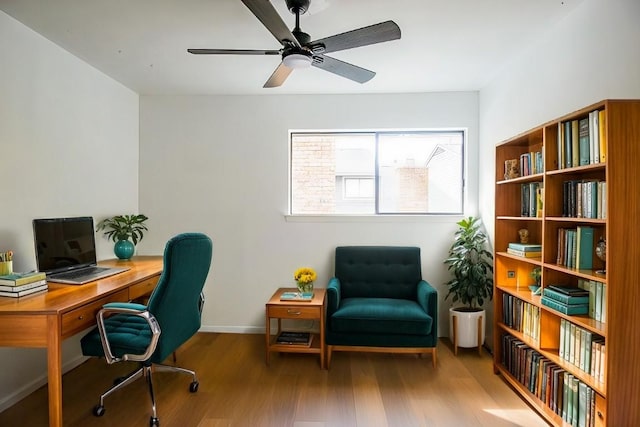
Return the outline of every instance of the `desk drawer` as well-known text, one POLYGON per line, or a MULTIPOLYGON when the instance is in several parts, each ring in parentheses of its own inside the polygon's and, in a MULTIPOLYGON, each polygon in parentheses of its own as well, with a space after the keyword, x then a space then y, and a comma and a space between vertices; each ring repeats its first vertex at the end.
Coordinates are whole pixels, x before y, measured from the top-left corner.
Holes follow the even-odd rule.
POLYGON ((125 289, 118 292, 82 306, 62 315, 62 337, 65 338, 81 331, 91 326, 96 324, 96 315, 103 305, 109 302, 126 302, 128 299, 128 291, 125 289))
POLYGON ((271 306, 267 308, 268 312, 268 316, 273 318, 294 319, 320 319, 320 309, 319 307, 281 306, 271 306))
POLYGON ((129 300, 134 300, 144 296, 149 296, 156 286, 159 279, 159 275, 154 277, 150 278, 131 286, 129 289, 129 300))

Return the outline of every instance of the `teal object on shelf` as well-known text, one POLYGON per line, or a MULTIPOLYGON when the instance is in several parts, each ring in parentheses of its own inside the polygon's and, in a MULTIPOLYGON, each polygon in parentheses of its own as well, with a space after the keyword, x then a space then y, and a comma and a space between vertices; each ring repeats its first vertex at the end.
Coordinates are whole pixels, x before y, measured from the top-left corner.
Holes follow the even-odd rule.
POLYGON ((131 241, 127 240, 119 240, 114 247, 114 253, 119 259, 126 260, 130 259, 133 255, 135 250, 135 245, 131 241))

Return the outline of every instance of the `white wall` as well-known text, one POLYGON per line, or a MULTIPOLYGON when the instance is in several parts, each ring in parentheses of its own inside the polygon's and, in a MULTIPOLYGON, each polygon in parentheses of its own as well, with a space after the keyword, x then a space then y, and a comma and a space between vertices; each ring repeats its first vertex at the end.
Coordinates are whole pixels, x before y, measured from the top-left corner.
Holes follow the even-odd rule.
POLYGON ((495 145, 499 142, 571 112, 604 99, 640 98, 640 2, 636 0, 586 0, 546 34, 539 38, 536 44, 523 50, 489 85, 480 91, 480 161, 479 180, 480 184, 479 207, 482 216, 493 236, 495 145))
MULTIPOLYGON (((288 130, 293 129, 446 128, 457 127, 468 128, 468 213, 475 213, 477 206, 477 94, 468 92, 398 95, 214 96, 142 96, 140 102, 140 210, 150 217, 150 231, 145 250, 157 254, 171 235, 184 231, 202 231, 211 236, 214 242, 213 269, 206 286, 207 301, 203 317, 204 330, 244 332, 262 332, 264 327, 264 304, 277 287, 294 285, 292 274, 297 267, 309 265, 318 271, 317 285, 324 288, 332 274, 334 248, 339 245, 415 245, 422 248, 423 276, 438 289, 441 299, 446 293, 442 285, 448 278, 444 263, 459 217, 317 221, 289 221, 285 219, 288 203, 288 130)), ((440 334, 447 335, 446 304, 441 304, 440 334)))
MULTIPOLYGON (((89 215, 99 218, 118 213, 136 212, 138 205, 138 95, 131 91, 50 42, 0 11, 0 177, 2 197, 0 213, 0 251, 14 250, 14 270, 27 271, 36 267, 31 224, 32 219, 38 217, 89 215)), ((0 348, 0 411, 46 381, 46 355, 43 349, 0 348)), ((63 357, 66 367, 76 364, 80 353, 77 337, 64 343, 63 357)), ((112 244, 98 238, 98 258, 112 258, 112 244)))

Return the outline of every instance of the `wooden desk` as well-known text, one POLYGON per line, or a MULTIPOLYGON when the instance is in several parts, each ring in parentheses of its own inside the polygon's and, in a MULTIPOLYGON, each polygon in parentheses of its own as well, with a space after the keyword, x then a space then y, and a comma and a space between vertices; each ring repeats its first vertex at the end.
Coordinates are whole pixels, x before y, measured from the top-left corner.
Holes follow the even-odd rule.
POLYGON ((47 348, 49 407, 49 426, 62 427, 62 341, 94 325, 96 312, 106 303, 113 301, 127 301, 150 293, 156 285, 163 267, 161 256, 134 257, 131 261, 113 260, 102 262, 99 265, 131 267, 130 271, 82 285, 66 285, 49 282, 49 291, 19 298, 0 297, 0 346, 11 347, 47 348))
POLYGON ((325 322, 326 300, 326 289, 322 288, 314 289, 314 296, 312 300, 307 302, 293 301, 280 301, 280 295, 286 291, 298 291, 294 288, 279 288, 266 304, 266 328, 265 333, 266 355, 266 364, 270 365, 270 352, 308 353, 319 354, 320 358, 320 368, 325 369, 325 322), (282 330, 282 319, 294 319, 319 320, 319 334, 315 334, 310 346, 300 346, 284 344, 278 344, 276 341, 278 335, 282 330), (271 318, 277 318, 278 328, 275 336, 271 335, 271 318))

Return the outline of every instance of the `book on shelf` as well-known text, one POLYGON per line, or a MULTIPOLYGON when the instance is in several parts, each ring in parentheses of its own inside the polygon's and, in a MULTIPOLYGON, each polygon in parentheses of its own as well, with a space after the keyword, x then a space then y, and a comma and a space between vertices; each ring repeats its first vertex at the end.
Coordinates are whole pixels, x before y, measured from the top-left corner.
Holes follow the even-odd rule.
POLYGON ((541 244, 537 244, 519 243, 514 242, 512 243, 508 243, 508 247, 516 250, 523 251, 529 251, 538 252, 542 250, 542 248, 541 244))
POLYGON ((39 286, 25 290, 17 291, 0 291, 0 296, 5 297, 11 297, 16 298, 28 295, 39 292, 48 290, 48 286, 45 281, 45 283, 39 286))
POLYGON ((524 251, 518 250, 511 248, 507 248, 507 253, 518 256, 522 257, 531 258, 537 258, 541 257, 541 251, 534 252, 530 251, 524 251))
POLYGON ((288 292, 283 292, 280 296, 280 301, 295 301, 310 302, 314 296, 314 292, 290 292, 286 291, 288 292))
POLYGON ((576 267, 580 270, 590 270, 593 266, 593 227, 580 225, 576 227, 576 267))
POLYGON ((9 286, 17 286, 26 284, 41 280, 45 280, 47 275, 43 272, 33 272, 19 273, 15 272, 7 275, 0 275, 0 285, 9 286))
POLYGON ((306 346, 310 346, 313 338, 313 335, 309 332, 285 331, 281 331, 278 335, 276 339, 277 344, 297 345, 306 346))
POLYGON ((560 292, 556 290, 551 287, 545 287, 543 291, 543 295, 547 297, 555 300, 560 302, 564 304, 574 305, 579 304, 589 304, 589 293, 585 291, 583 295, 568 295, 564 293, 560 292))
POLYGON ((579 158, 580 154, 579 147, 579 120, 575 119, 571 121, 572 152, 571 167, 575 167, 579 166, 579 158))
POLYGON ((567 315, 575 315, 588 314, 588 304, 565 304, 551 298, 547 296, 543 295, 541 298, 541 304, 567 315))
POLYGON ((578 121, 579 133, 579 165, 581 166, 590 164, 591 160, 593 157, 592 150, 593 146, 590 142, 589 122, 589 118, 583 118, 578 121))
POLYGON ((598 128, 599 134, 599 149, 600 151, 599 155, 600 163, 605 163, 606 159, 606 134, 605 130, 606 126, 606 118, 604 110, 598 110, 598 118, 599 124, 598 128))
POLYGON ((47 283, 45 279, 41 279, 43 280, 39 280, 21 285, 11 286, 4 285, 0 285, 0 291, 16 292, 23 291, 44 285, 48 284, 47 283))

